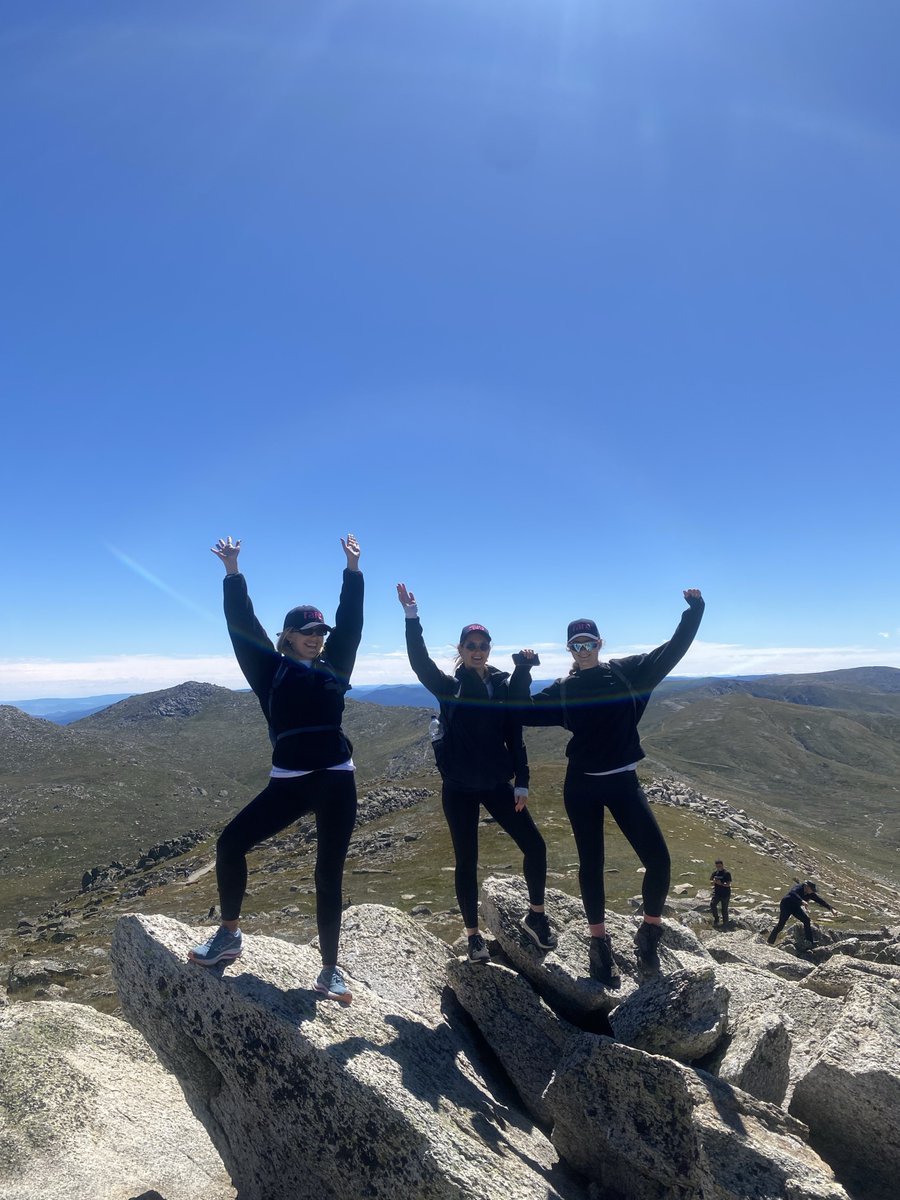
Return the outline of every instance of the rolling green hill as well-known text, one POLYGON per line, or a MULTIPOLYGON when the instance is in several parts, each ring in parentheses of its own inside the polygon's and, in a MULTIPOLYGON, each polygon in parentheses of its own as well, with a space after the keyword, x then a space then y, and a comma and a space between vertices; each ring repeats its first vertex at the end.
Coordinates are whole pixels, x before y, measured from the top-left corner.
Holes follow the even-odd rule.
MULTIPOLYGON (((64 728, 0 707, 0 924, 78 890, 84 871, 116 861, 133 862, 144 849, 194 829, 216 831, 264 785, 270 752, 265 723, 253 694, 188 682, 176 688, 130 698, 64 728)), ((709 795, 729 799, 771 827, 900 887, 900 713, 900 671, 879 668, 817 675, 741 680, 667 681, 652 700, 641 727, 648 758, 641 775, 676 778, 709 795)), ((349 701, 345 725, 354 744, 360 791, 379 780, 438 786, 428 742, 429 711, 349 701)), ((538 805, 541 792, 559 797, 565 768, 563 730, 529 730, 527 737, 538 805)))
POLYGON ((817 675, 774 676, 752 681, 703 681, 692 686, 660 688, 648 707, 641 729, 650 769, 680 777, 700 789, 730 799, 797 838, 805 837, 835 853, 841 853, 878 874, 900 884, 900 671, 889 668, 863 668, 817 675))

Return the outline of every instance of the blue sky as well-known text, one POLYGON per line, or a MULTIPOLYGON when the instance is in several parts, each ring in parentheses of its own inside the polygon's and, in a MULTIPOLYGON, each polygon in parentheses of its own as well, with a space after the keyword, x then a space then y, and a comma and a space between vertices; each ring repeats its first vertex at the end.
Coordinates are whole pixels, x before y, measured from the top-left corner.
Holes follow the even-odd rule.
POLYGON ((262 622, 276 632, 288 607, 308 601, 334 612, 343 558, 338 537, 353 529, 362 543, 369 599, 357 681, 408 680, 397 580, 418 592, 428 642, 442 655, 471 619, 491 627, 497 662, 518 645, 538 645, 548 666, 561 666, 566 621, 594 615, 613 654, 663 642, 678 621, 683 587, 702 587, 709 608, 684 673, 811 670, 900 661, 896 495, 900 169, 900 82, 895 61, 900 12, 884 2, 663 0, 315 0, 34 4, 7 0, 0 23, 0 132, 5 150, 0 311, 5 585, 0 596, 0 699, 150 689, 193 678, 238 685, 220 612, 220 566, 207 549, 220 534, 243 538, 243 564, 262 622))

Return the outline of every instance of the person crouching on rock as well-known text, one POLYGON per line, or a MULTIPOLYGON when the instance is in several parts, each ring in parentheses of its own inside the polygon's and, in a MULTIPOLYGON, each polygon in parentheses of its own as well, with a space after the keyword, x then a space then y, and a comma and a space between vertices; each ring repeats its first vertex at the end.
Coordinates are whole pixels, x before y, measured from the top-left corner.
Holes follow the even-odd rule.
POLYGON ((604 848, 604 813, 608 809, 643 865, 643 919, 635 938, 636 957, 642 974, 655 974, 660 968, 657 945, 662 934, 661 916, 670 880, 670 858, 667 846, 636 775, 636 765, 644 756, 637 728, 653 690, 683 657, 695 637, 705 606, 699 589, 687 589, 683 594, 688 606, 671 640, 650 652, 601 663, 599 655, 603 643, 594 620, 580 619, 569 623, 566 643, 574 661, 569 675, 530 697, 531 649, 513 657, 517 664, 509 687, 524 725, 562 726, 572 733, 566 751, 568 765, 564 788, 564 801, 579 855, 579 882, 591 937, 589 959, 591 977, 610 985, 615 975, 611 943, 605 927, 604 848))
POLYGON ((275 647, 254 614, 244 576, 237 570, 241 541, 219 540, 212 550, 225 565, 224 605, 228 629, 240 668, 258 699, 269 726, 273 749, 269 785, 226 826, 217 842, 216 868, 222 925, 210 939, 190 952, 191 961, 207 967, 239 958, 242 946, 239 918, 247 880, 246 851, 312 811, 315 815, 317 835, 315 878, 317 923, 323 967, 313 987, 326 997, 350 1004, 352 996, 337 962, 341 920, 343 868, 358 808, 351 745, 341 727, 344 702, 362 633, 364 583, 359 567, 360 547, 353 534, 341 542, 347 559, 334 627, 327 625, 317 607, 300 606, 289 611, 275 647))
POLYGON ((781 899, 778 923, 769 935, 767 941, 769 945, 774 945, 777 938, 792 915, 802 922, 806 939, 812 945, 815 941, 814 932, 805 905, 811 901, 817 903, 833 913, 835 910, 817 894, 815 881, 808 880, 796 885, 781 899))
POLYGON ((414 594, 402 583, 396 587, 405 616, 407 650, 410 664, 418 679, 439 701, 440 716, 432 743, 442 782, 442 803, 455 854, 455 887, 468 941, 468 960, 483 963, 490 955, 478 926, 477 875, 479 814, 482 805, 523 852, 523 867, 531 908, 520 923, 525 933, 543 950, 553 949, 557 943, 544 910, 547 862, 545 843, 526 807, 529 773, 521 725, 508 709, 508 675, 487 664, 491 649, 491 635, 482 624, 465 625, 459 638, 457 668, 452 676, 441 671, 427 653, 414 594))

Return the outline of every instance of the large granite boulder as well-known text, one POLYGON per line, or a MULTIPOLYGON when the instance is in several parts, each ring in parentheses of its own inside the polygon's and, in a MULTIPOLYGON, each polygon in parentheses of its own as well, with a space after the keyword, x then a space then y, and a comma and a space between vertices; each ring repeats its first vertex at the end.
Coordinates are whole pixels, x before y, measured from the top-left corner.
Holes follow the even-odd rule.
POLYGON ((713 964, 677 972, 648 980, 613 1011, 610 1019, 615 1039, 653 1054, 662 1054, 683 1062, 691 1062, 712 1052, 725 1034, 728 1009, 728 991, 717 981, 713 964))
POLYGON ((900 980, 900 967, 892 965, 856 959, 842 954, 829 959, 804 978, 800 986, 819 995, 840 998, 846 997, 857 982, 865 979, 900 980))
POLYGON ((809 1126, 811 1143, 825 1156, 855 1194, 870 1200, 892 1200, 897 1196, 900 1173, 900 1140, 897 1136, 897 1115, 900 1110, 900 984, 893 980, 857 982, 847 996, 834 1023, 821 1042, 816 1060, 796 1084, 789 1110, 809 1126))
POLYGON ((767 944, 766 940, 748 931, 738 930, 729 933, 716 933, 706 937, 703 946, 717 963, 741 963, 762 969, 789 980, 798 981, 815 970, 815 963, 767 944))
POLYGON ((455 959, 446 943, 424 931, 404 913, 384 905, 366 904, 346 910, 342 922, 341 963, 355 980, 366 984, 383 1001, 437 1020, 441 1018, 447 999, 447 965, 455 959))
POLYGON ((247 937, 243 957, 223 978, 186 961, 186 953, 202 932, 161 917, 125 917, 117 923, 112 946, 113 968, 123 1007, 163 1060, 177 1074, 192 1107, 209 1131, 244 1200, 459 1200, 582 1200, 581 1186, 559 1167, 556 1151, 523 1112, 502 1096, 470 1051, 471 1041, 439 1012, 446 985, 446 951, 411 918, 350 910, 345 915, 342 961, 352 962, 353 1005, 346 1007, 321 999, 310 987, 320 965, 315 950, 264 937, 247 937), (387 1001, 361 980, 378 983, 392 955, 395 962, 414 962, 419 974, 409 987, 398 983, 387 1001), (380 939, 369 936, 373 926, 383 930, 380 939))
MULTIPOLYGON (((558 932, 558 947, 552 952, 541 951, 521 928, 521 919, 529 909, 524 881, 517 877, 488 877, 481 886, 482 919, 513 966, 532 981, 548 1004, 555 1010, 580 1027, 606 1033, 610 1030, 601 1019, 633 993, 640 983, 634 949, 634 937, 639 922, 610 912, 605 921, 612 941, 614 959, 619 972, 619 982, 610 988, 590 978, 588 956, 590 941, 581 901, 562 892, 549 889, 546 900, 547 913, 558 932)), ((675 921, 665 920, 659 954, 663 974, 706 969, 712 961, 695 934, 675 921)))
POLYGON ((72 980, 82 978, 82 972, 73 964, 51 959, 37 958, 24 958, 14 961, 10 966, 7 978, 7 985, 10 993, 23 992, 32 989, 45 988, 52 985, 64 985, 72 980))
POLYGON ((784 1101, 789 1101, 796 1081, 806 1073, 818 1056, 822 1042, 841 1012, 841 1001, 816 995, 801 988, 799 984, 749 966, 726 963, 717 965, 717 978, 729 991, 728 1040, 741 1036, 741 1032, 764 1012, 781 1014, 791 1041, 788 1084, 784 1101))
MULTIPOLYGON (((614 957, 621 979, 615 987, 607 987, 589 977, 588 954, 590 942, 581 902, 563 892, 549 888, 546 898, 546 911, 558 935, 558 947, 552 951, 542 951, 522 929, 520 922, 528 910, 527 890, 519 877, 489 877, 483 881, 481 892, 481 914, 484 922, 513 966, 532 981, 550 1006, 575 1023, 590 1025, 593 1019, 604 1016, 637 986, 633 945, 634 923, 612 914, 606 924, 612 937, 614 957)), ((605 1031, 609 1028, 602 1021, 599 1027, 605 1031)))
POLYGON ((737 1087, 761 1100, 780 1105, 784 1100, 790 1079, 791 1038, 785 1017, 780 1013, 763 1013, 737 1025, 733 1034, 721 1048, 715 1062, 708 1065, 708 1069, 720 1079, 737 1087))
POLYGON ((506 967, 494 963, 475 967, 466 961, 454 960, 449 964, 449 981, 456 995, 498 1058, 529 1111, 543 1124, 551 1124, 552 1117, 543 1100, 543 1094, 559 1062, 567 1053, 573 1038, 583 1036, 581 1031, 556 1015, 544 1002, 528 980, 506 967))
POLYGON ((598 1183, 606 1200, 848 1200, 829 1167, 805 1142, 805 1127, 778 1109, 670 1059, 649 1054, 585 1033, 560 1065, 544 1097, 554 1117, 553 1141, 565 1159, 598 1183))
POLYGON ((5 1200, 123 1200, 154 1189, 170 1200, 231 1200, 236 1194, 203 1125, 192 1114, 175 1077, 163 1068, 143 1038, 125 1022, 82 1005, 52 1001, 11 1004, 0 1010, 0 1192, 5 1200))

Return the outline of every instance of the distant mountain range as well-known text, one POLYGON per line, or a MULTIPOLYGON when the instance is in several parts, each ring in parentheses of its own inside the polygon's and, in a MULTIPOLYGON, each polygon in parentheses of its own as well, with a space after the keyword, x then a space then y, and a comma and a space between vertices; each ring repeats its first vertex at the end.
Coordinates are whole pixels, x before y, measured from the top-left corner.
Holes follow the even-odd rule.
MULTIPOLYGON (((131 693, 69 698, 43 698, 0 702, 0 706, 7 705, 33 716, 64 725, 74 722, 130 697, 131 693)), ((437 709, 438 703, 434 696, 420 684, 353 685, 352 698, 389 707, 423 707, 437 709)), ((729 684, 737 684, 748 682, 757 677, 734 677, 723 681, 729 684)), ((552 679, 534 681, 533 691, 547 686, 552 679)), ((682 683, 688 685, 699 681, 684 679, 682 683)), ((715 681, 710 679, 702 682, 711 684, 715 681)), ((678 683, 678 677, 668 682, 678 683)))
POLYGON ((62 725, 66 725, 127 698, 130 693, 80 697, 58 698, 43 698, 0 702, 0 706, 16 707, 19 711, 62 725))

